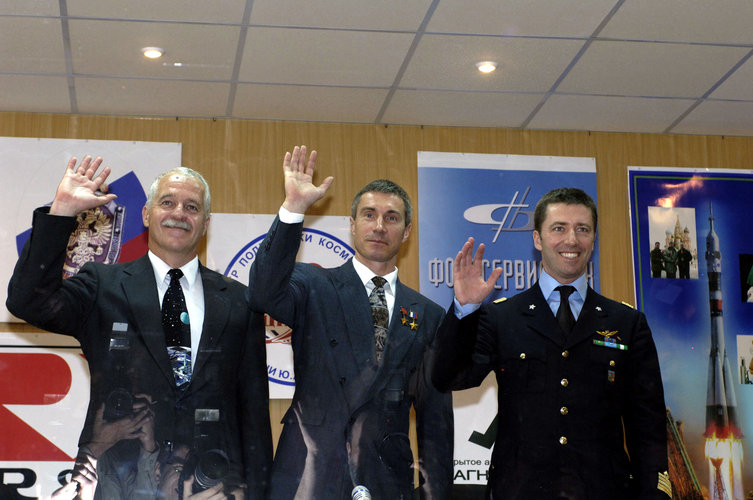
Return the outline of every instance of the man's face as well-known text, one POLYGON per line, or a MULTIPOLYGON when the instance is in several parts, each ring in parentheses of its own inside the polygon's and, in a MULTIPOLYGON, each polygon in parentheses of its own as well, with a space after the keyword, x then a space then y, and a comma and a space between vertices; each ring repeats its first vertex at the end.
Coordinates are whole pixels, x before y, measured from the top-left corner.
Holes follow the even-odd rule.
POLYGON ((351 232, 357 256, 361 262, 370 267, 369 264, 390 264, 394 266, 401 244, 407 239, 411 228, 410 224, 406 227, 404 218, 405 208, 402 199, 397 195, 378 192, 368 192, 363 194, 357 207, 355 219, 351 218, 351 232))
POLYGON ((555 203, 548 206, 546 216, 541 228, 541 232, 534 230, 533 237, 535 247, 541 252, 544 268, 548 274, 563 284, 571 283, 585 272, 594 247, 595 231, 591 210, 584 205, 574 204, 555 203))
POLYGON ((149 228, 149 249, 164 261, 174 267, 179 267, 192 259, 197 253, 198 243, 206 232, 208 221, 204 204, 204 189, 199 181, 181 174, 171 173, 160 179, 157 193, 150 209, 145 206, 142 211, 143 224, 149 228))
POLYGON ((660 244, 658 243, 659 242, 655 243, 655 249, 659 249, 660 248, 660 244))

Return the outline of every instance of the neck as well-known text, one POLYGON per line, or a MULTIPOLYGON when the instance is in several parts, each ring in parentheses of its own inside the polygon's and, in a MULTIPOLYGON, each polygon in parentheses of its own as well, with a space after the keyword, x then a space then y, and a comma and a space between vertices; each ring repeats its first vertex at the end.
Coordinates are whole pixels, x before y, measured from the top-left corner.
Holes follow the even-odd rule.
POLYGON ((395 270, 396 264, 396 258, 391 259, 388 261, 384 262, 368 260, 358 253, 356 253, 355 257, 359 262, 365 266, 376 275, 383 276, 388 274, 395 270))

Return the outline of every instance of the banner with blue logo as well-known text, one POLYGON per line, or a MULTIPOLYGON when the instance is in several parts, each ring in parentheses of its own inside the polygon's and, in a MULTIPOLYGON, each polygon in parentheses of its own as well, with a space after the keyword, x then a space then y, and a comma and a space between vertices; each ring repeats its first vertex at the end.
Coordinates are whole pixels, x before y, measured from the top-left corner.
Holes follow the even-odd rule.
MULTIPOLYGON (((474 237, 476 244, 485 243, 484 265, 486 277, 492 268, 500 267, 504 270, 495 290, 488 300, 512 296, 532 286, 538 278, 540 266, 540 253, 534 249, 532 237, 534 208, 539 199, 551 189, 564 186, 581 188, 596 200, 595 160, 591 158, 418 152, 419 277, 421 293, 446 308, 450 306, 453 296, 452 262, 468 237, 474 237)), ((486 484, 492 447, 496 433, 497 398, 494 378, 488 376, 480 388, 454 392, 455 424, 455 484, 486 484)), ((589 268, 589 284, 598 292, 598 238, 589 268)))
MULTIPOLYGON (((674 490, 698 492, 709 498, 745 498, 753 489, 753 472, 750 456, 753 451, 753 289, 753 238, 747 224, 753 217, 753 170, 698 169, 659 167, 627 167, 632 230, 633 259, 637 307, 646 314, 659 353, 669 424, 670 477, 674 490)), ((675 498, 692 498, 679 493, 675 498)))

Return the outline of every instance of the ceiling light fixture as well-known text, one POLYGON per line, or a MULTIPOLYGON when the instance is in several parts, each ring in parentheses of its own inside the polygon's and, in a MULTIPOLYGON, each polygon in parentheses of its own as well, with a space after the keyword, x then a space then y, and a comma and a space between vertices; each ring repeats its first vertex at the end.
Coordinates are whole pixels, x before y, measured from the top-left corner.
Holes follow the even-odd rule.
POLYGON ((476 63, 476 66, 479 71, 483 73, 490 73, 496 70, 497 64, 496 62, 490 61, 482 61, 476 63))
POLYGON ((164 53, 164 49, 157 47, 146 47, 142 49, 142 54, 146 57, 151 59, 155 59, 160 58, 164 53))

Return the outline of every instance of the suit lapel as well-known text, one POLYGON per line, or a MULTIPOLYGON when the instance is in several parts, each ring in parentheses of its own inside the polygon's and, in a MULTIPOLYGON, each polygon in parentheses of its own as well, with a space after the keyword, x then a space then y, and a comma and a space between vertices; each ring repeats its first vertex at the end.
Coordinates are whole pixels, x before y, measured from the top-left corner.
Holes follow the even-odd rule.
POLYGON ((587 293, 586 299, 580 314, 570 335, 567 344, 568 347, 576 344, 591 337, 594 333, 595 318, 603 318, 607 316, 606 308, 601 304, 599 296, 589 287, 587 293))
POLYGON ((351 261, 342 266, 333 274, 337 296, 344 314, 347 333, 356 360, 375 359, 375 349, 373 336, 363 332, 373 332, 373 321, 370 307, 364 287, 353 267, 351 261))
POLYGON ((419 333, 419 328, 424 315, 424 309, 423 304, 409 298, 405 287, 398 279, 396 288, 395 303, 385 348, 383 367, 400 366, 406 354, 410 349, 419 333), (413 322, 416 327, 409 326, 413 322))
POLYGON ((549 339, 560 347, 564 345, 565 339, 551 310, 542 293, 537 283, 521 294, 519 305, 521 316, 528 318, 528 326, 541 335, 549 339))
POLYGON ((123 290, 131 312, 131 316, 136 324, 136 331, 140 334, 147 349, 159 367, 164 376, 174 384, 174 377, 167 353, 165 340, 161 322, 161 314, 156 283, 152 266, 147 255, 133 262, 133 265, 124 267, 123 290))
POLYGON ((220 275, 211 272, 200 263, 200 269, 204 298, 204 319, 197 356, 194 365, 192 383, 195 379, 195 375, 200 373, 207 360, 216 349, 225 329, 230 312, 230 303, 227 295, 228 287, 220 275))

